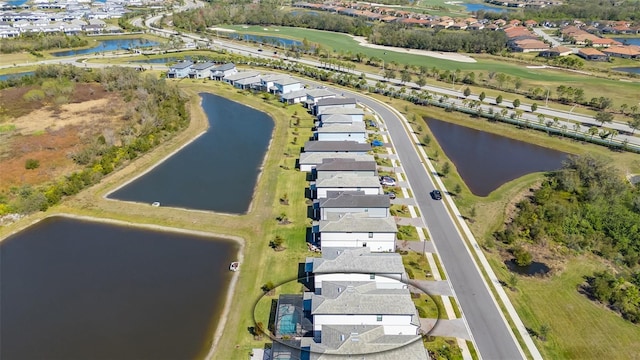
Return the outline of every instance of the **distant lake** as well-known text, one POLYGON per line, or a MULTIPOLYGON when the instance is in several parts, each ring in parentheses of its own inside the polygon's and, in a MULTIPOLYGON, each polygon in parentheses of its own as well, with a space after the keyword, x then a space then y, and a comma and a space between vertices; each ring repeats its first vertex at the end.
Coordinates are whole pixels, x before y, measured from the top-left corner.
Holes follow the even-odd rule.
POLYGON ((159 44, 156 42, 140 38, 135 38, 133 39, 124 39, 102 40, 98 41, 97 45, 91 48, 53 52, 52 55, 56 57, 74 56, 119 50, 124 50, 130 48, 134 48, 151 47, 159 44))
POLYGON ((455 165, 460 175, 473 194, 480 196, 486 196, 505 183, 530 173, 560 169, 568 154, 562 152, 482 131, 431 118, 425 118, 427 124, 445 153, 455 165))
POLYGON ((0 75, 0 81, 8 80, 14 78, 19 78, 25 76, 32 75, 36 72, 32 71, 28 71, 30 72, 24 72, 12 73, 0 75))
POLYGON ((235 39, 240 39, 245 41, 252 42, 260 43, 268 45, 276 44, 280 46, 288 47, 297 46, 301 46, 304 44, 300 41, 279 37, 247 34, 228 33, 228 37, 235 39))
POLYGON ((630 37, 628 38, 612 38, 615 40, 624 44, 640 46, 640 37, 633 37, 635 38, 630 37))
POLYGON ((481 10, 482 10, 486 12, 496 12, 498 13, 505 12, 509 11, 509 9, 500 7, 496 7, 483 4, 473 3, 465 3, 460 5, 464 6, 467 11, 470 12, 475 12, 481 10))
POLYGON ((44 220, 0 242, 0 302, 1 306, 0 327, 0 359, 12 360, 56 359, 65 360, 107 360, 192 359, 205 356, 221 314, 232 275, 228 268, 229 263, 237 258, 238 247, 234 242, 174 232, 165 232, 57 217, 44 220))
POLYGON ((4 2, 10 5, 17 6, 19 6, 24 4, 29 0, 0 0, 0 2, 4 2))
POLYGON ((615 67, 617 68, 613 68, 613 70, 630 73, 640 74, 640 67, 615 67))
POLYGON ((201 93, 202 107, 209 120, 210 128, 201 136, 143 176, 111 194, 109 198, 147 203, 158 201, 163 206, 169 206, 238 214, 245 213, 249 208, 257 180, 272 134, 274 122, 267 114, 233 101, 212 94, 201 93))

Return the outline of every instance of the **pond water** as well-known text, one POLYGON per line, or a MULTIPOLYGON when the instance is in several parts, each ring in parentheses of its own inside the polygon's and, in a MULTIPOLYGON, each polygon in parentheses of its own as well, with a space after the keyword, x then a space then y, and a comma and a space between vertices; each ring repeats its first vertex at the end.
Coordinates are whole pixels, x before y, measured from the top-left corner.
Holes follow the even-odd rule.
POLYGON ((57 359, 73 360, 90 359, 96 360, 193 359, 205 355, 223 307, 231 277, 228 265, 237 255, 238 247, 234 242, 172 232, 163 232, 53 216, 0 242, 0 302, 2 306, 0 320, 0 358, 10 360, 57 359))
POLYGON ((18 78, 25 76, 32 75, 36 72, 33 71, 28 71, 30 72, 23 72, 6 74, 0 75, 0 81, 9 80, 9 79, 18 78))
POLYGON ((640 74, 640 67, 616 67, 618 68, 613 68, 613 70, 618 71, 630 73, 640 74))
POLYGON ((181 58, 169 57, 157 58, 153 58, 142 60, 138 60, 132 61, 133 63, 137 63, 158 64, 165 64, 171 62, 177 62, 181 60, 191 60, 191 57, 186 56, 188 57, 181 58))
POLYGON ((540 275, 544 275, 548 273, 550 269, 546 264, 539 262, 533 262, 526 266, 518 266, 514 259, 505 261, 505 265, 512 271, 517 273, 521 275, 533 276, 540 275))
POLYGON ((431 118, 425 118, 427 124, 445 153, 455 165, 460 175, 473 194, 480 196, 486 196, 505 183, 530 173, 544 171, 558 170, 568 155, 559 151, 458 125, 431 118))
POLYGON ((98 41, 94 47, 82 49, 53 52, 52 55, 56 57, 75 56, 80 55, 119 50, 124 50, 128 48, 140 48, 158 45, 159 43, 140 38, 135 38, 131 39, 124 39, 102 40, 98 41))
POLYGON ((238 214, 246 212, 250 205, 258 175, 270 141, 274 125, 273 121, 267 114, 216 95, 201 93, 203 110, 208 118, 210 127, 204 134, 143 176, 111 194, 109 198, 147 203, 160 202, 161 206, 168 206, 238 214))
POLYGON ((640 46, 640 37, 636 37, 632 38, 631 37, 628 37, 624 38, 615 38, 613 39, 627 45, 633 45, 640 46))
POLYGON ((240 39, 246 41, 267 44, 267 45, 276 44, 279 46, 287 47, 289 48, 293 46, 301 46, 304 44, 300 41, 280 37, 268 36, 257 35, 249 34, 245 34, 229 33, 229 37, 235 39, 240 39))
POLYGON ((497 7, 487 5, 483 4, 473 3, 463 3, 465 4, 460 4, 465 7, 466 11, 471 12, 475 12, 481 10, 485 11, 486 12, 496 12, 498 13, 510 11, 507 8, 497 7))

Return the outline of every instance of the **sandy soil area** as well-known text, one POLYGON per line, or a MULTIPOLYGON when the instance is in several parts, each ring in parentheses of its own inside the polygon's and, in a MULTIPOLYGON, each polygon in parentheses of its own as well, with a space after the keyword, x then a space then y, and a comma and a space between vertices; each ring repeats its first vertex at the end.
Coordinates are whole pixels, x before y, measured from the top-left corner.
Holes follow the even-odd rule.
POLYGON ((410 49, 401 48, 379 45, 372 44, 367 41, 366 38, 357 36, 352 36, 361 46, 395 52, 412 54, 435 58, 459 62, 468 63, 475 63, 476 60, 466 55, 457 53, 428 51, 424 50, 410 49))

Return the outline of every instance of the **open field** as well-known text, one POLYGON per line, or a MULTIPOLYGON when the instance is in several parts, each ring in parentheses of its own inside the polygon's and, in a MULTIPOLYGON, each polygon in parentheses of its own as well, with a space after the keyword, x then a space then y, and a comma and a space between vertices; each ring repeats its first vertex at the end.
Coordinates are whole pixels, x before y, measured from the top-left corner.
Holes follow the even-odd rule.
MULTIPOLYGON (((618 358, 634 358, 639 353, 637 339, 640 335, 640 328, 624 320, 613 312, 591 301, 579 293, 576 287, 583 282, 583 277, 605 267, 596 257, 569 255, 565 263, 551 278, 537 278, 518 276, 517 292, 507 291, 526 326, 535 331, 543 324, 549 325, 551 329, 547 342, 534 339, 545 358, 575 359, 618 358)), ((426 149, 429 156, 439 151, 439 160, 436 165, 448 161, 446 155, 438 145, 436 139, 422 120, 422 116, 428 116, 489 132, 575 154, 590 153, 606 157, 623 173, 640 171, 640 157, 635 154, 613 152, 603 147, 548 136, 544 133, 520 129, 504 124, 490 122, 454 113, 448 113, 438 108, 410 106, 404 112, 409 120, 412 114, 420 115, 412 128, 417 132, 418 125, 423 126, 418 138, 428 133, 433 140, 426 149)), ((472 206, 477 207, 477 217, 469 225, 480 243, 490 241, 493 232, 503 224, 505 217, 505 209, 510 206, 529 189, 542 179, 543 173, 533 173, 505 184, 485 198, 474 196, 463 186, 462 195, 455 197, 455 201, 463 214, 467 214, 472 206)), ((506 282, 511 274, 506 268, 496 251, 488 251, 487 255, 496 274, 506 282)), ((453 170, 443 181, 449 189, 462 181, 453 170)), ((405 102, 381 98, 398 109, 404 109, 405 102)))
MULTIPOLYGON (((537 346, 545 358, 554 359, 600 359, 604 358, 617 359, 635 359, 640 353, 640 327, 624 320, 615 313, 592 301, 578 292, 578 286, 584 282, 584 276, 605 268, 598 260, 585 256, 570 259, 562 272, 549 278, 519 277, 517 291, 507 291, 525 325, 536 332, 544 324, 548 325, 550 329, 546 342, 534 337, 537 346)), ((507 280, 510 273, 494 255, 490 255, 492 266, 500 278, 507 280)))

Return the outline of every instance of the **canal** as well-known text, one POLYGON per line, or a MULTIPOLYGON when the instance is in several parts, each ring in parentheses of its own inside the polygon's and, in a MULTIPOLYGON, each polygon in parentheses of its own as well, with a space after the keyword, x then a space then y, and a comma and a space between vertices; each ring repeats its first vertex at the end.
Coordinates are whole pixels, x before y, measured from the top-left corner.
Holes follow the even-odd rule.
POLYGON ((454 163, 461 177, 472 193, 478 196, 486 196, 505 183, 530 173, 555 170, 561 167, 568 154, 533 144, 443 121, 431 118, 424 119, 448 158, 454 163))
POLYGON ((98 41, 96 45, 90 48, 54 52, 50 55, 57 57, 73 56, 90 54, 134 48, 143 48, 158 45, 158 43, 156 42, 141 38, 134 38, 132 39, 122 39, 102 40, 98 41))
POLYGON ((209 129, 203 135, 144 175, 107 196, 113 199, 146 203, 160 202, 161 206, 166 206, 238 214, 246 213, 252 200, 255 186, 273 132, 274 122, 267 114, 233 101, 208 93, 201 93, 202 106, 210 125, 209 129))
POLYGON ((235 259, 239 249, 235 242, 180 233, 159 231, 58 217, 44 220, 0 242, 0 302, 1 306, 0 327, 0 358, 8 360, 56 359, 75 360, 91 359, 95 360, 192 359, 204 356, 221 315, 232 273, 228 271, 229 262, 235 259))

